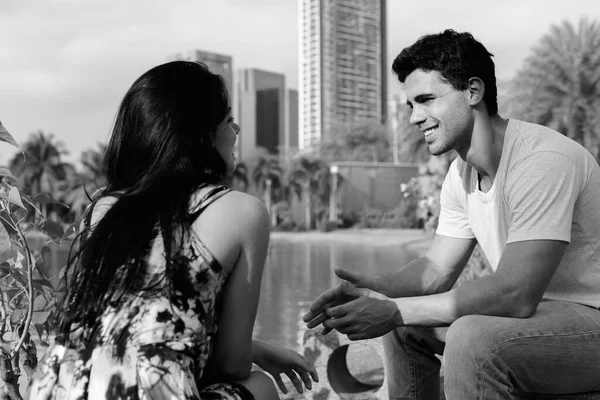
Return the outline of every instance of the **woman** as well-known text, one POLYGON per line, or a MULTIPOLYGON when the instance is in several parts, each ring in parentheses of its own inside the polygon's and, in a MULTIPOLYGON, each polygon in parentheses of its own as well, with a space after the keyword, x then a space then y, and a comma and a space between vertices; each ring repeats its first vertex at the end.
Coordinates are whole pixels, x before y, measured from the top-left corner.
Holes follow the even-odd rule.
POLYGON ((30 388, 30 399, 279 399, 273 381, 262 372, 251 372, 253 362, 273 375, 281 390, 286 393, 280 374, 285 372, 299 392, 319 378, 299 353, 251 339, 258 304, 261 278, 269 240, 269 217, 265 206, 254 197, 218 185, 235 167, 233 149, 239 129, 231 117, 228 95, 223 80, 201 64, 178 61, 158 66, 145 73, 131 87, 121 103, 106 154, 107 186, 88 210, 76 255, 68 262, 72 273, 64 303, 55 344, 49 348, 34 375, 30 388))

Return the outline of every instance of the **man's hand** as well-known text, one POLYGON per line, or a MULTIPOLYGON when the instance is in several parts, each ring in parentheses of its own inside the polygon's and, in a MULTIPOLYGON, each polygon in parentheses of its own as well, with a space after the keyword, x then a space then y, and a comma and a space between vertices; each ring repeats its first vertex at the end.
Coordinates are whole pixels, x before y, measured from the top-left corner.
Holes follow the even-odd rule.
MULTIPOLYGON (((303 317, 303 321, 307 323, 307 327, 311 329, 317 326, 329 317, 326 312, 331 308, 351 301, 362 295, 362 290, 358 289, 350 283, 346 281, 339 282, 339 284, 323 293, 311 304, 310 309, 303 317)), ((324 334, 330 333, 331 329, 325 327, 321 333, 324 334)))
POLYGON ((323 326, 328 330, 334 329, 343 334, 347 335, 349 340, 360 340, 383 336, 393 329, 397 327, 400 319, 400 314, 396 304, 389 300, 379 299, 383 296, 370 292, 351 301, 341 305, 328 309, 327 314, 330 318, 323 321, 323 326))
POLYGON ((371 286, 370 279, 359 273, 351 272, 336 268, 336 274, 344 280, 335 287, 325 292, 316 299, 310 307, 310 311, 302 317, 310 330, 322 323, 324 328, 321 333, 326 334, 335 329, 341 333, 346 334, 350 340, 357 340, 381 336, 396 327, 396 321, 399 317, 399 312, 395 304, 384 296, 371 290, 358 288, 371 286))

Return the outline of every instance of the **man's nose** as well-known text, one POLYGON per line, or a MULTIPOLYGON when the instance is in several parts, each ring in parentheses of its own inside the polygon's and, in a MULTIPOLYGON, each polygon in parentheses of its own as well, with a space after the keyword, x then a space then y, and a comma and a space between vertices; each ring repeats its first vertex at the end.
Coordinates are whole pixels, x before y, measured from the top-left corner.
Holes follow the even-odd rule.
POLYGON ((414 106, 412 110, 411 115, 409 120, 410 124, 417 125, 425 121, 426 118, 421 107, 417 106, 414 106))

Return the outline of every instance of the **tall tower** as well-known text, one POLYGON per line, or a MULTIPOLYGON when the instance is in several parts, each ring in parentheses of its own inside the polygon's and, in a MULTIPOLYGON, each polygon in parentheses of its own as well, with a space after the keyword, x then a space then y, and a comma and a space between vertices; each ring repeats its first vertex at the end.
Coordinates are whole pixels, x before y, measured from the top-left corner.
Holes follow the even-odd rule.
POLYGON ((386 58, 386 0, 299 0, 300 14, 300 114, 300 146, 304 147, 318 144, 340 124, 374 120, 386 123, 387 89, 386 72, 389 68, 386 58))

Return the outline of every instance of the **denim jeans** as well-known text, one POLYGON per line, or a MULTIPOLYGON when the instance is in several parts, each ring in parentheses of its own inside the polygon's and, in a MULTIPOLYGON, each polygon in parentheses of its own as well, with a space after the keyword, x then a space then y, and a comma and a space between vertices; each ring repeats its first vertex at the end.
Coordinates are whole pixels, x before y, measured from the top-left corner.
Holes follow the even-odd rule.
POLYGON ((395 329, 383 337, 388 383, 389 399, 436 400, 440 399, 440 361, 434 354, 443 354, 444 372, 444 390, 447 400, 481 400, 516 399, 522 393, 553 393, 558 394, 586 392, 600 389, 600 310, 586 306, 567 302, 545 301, 540 303, 536 312, 532 317, 526 319, 473 315, 460 318, 447 328, 404 327, 395 329))

